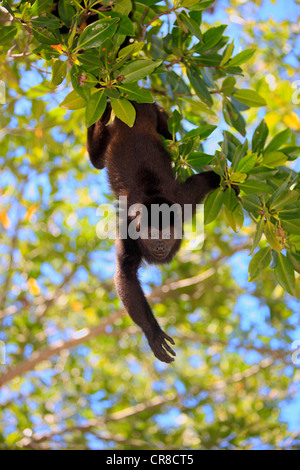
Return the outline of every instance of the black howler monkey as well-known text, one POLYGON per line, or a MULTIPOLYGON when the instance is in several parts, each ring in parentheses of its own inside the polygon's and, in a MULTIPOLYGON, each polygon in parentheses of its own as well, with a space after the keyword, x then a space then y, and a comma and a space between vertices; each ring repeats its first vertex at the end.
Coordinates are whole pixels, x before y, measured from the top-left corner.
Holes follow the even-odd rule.
MULTIPOLYGON (((92 163, 97 169, 107 168, 110 185, 116 197, 126 196, 128 201, 128 207, 134 204, 144 204, 147 208, 152 205, 165 203, 169 206, 177 202, 182 208, 184 204, 191 204, 194 210, 208 193, 219 186, 221 177, 212 171, 205 172, 191 176, 183 183, 176 180, 172 168, 170 155, 167 151, 159 134, 167 139, 171 139, 167 124, 168 115, 155 104, 138 104, 133 101, 136 111, 136 120, 134 126, 130 128, 117 118, 107 125, 110 117, 111 109, 109 104, 101 119, 88 129, 87 149, 92 163)), ((173 361, 176 354, 166 341, 174 344, 173 339, 163 332, 153 314, 142 290, 137 274, 142 258, 150 263, 161 264, 171 261, 180 246, 180 239, 175 239, 172 226, 170 239, 164 239, 159 230, 159 239, 117 239, 116 243, 117 259, 117 265, 115 277, 115 283, 118 294, 133 321, 143 329, 154 355, 160 360, 169 363, 173 361)), ((128 223, 132 220, 127 216, 128 223)))

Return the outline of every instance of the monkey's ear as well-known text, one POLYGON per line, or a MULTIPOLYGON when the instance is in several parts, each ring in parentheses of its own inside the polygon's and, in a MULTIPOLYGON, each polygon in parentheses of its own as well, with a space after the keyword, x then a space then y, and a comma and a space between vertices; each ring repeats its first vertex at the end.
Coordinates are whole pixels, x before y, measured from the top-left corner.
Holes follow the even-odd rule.
POLYGON ((88 128, 87 137, 87 148, 91 162, 97 169, 103 169, 105 165, 105 156, 108 144, 111 138, 110 130, 106 125, 109 121, 111 113, 111 106, 112 105, 108 104, 104 113, 100 120, 88 128))
POLYGON ((156 109, 157 119, 157 132, 162 135, 165 139, 172 140, 172 136, 168 129, 167 120, 168 122, 168 115, 163 109, 156 105, 155 104, 156 109))

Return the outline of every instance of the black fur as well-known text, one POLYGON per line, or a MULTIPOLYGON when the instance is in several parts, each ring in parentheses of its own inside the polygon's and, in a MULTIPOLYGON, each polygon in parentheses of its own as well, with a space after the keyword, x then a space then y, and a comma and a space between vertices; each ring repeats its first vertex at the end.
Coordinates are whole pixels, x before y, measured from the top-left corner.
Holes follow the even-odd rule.
MULTIPOLYGON (((178 202, 182 208, 184 204, 192 204, 194 212, 196 207, 210 191, 218 187, 220 183, 220 177, 212 171, 194 175, 189 178, 182 184, 175 179, 171 164, 171 159, 159 134, 167 139, 171 139, 167 124, 168 115, 155 104, 141 104, 133 103, 136 109, 136 120, 134 126, 130 128, 117 118, 108 125, 111 109, 109 104, 102 118, 88 129, 88 141, 87 146, 92 164, 97 168, 107 168, 110 185, 116 197, 127 196, 128 200, 128 207, 139 202, 149 208, 152 204, 166 202, 169 206, 178 202)), ((134 322, 142 328, 155 355, 161 361, 169 363, 174 360, 175 353, 166 341, 174 344, 173 340, 162 331, 149 306, 140 285, 137 274, 142 258, 151 263, 165 263, 171 261, 180 246, 180 240, 175 239, 160 241, 153 244, 147 240, 118 239, 116 243, 117 257, 117 267, 115 277, 115 283, 117 291, 126 309, 134 322)))

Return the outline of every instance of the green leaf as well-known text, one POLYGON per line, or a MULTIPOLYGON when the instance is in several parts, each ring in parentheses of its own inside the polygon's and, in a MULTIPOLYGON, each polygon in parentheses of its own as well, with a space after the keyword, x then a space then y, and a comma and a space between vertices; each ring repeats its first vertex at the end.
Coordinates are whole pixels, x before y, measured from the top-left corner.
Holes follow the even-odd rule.
POLYGON ((287 256, 289 260, 293 266, 295 270, 299 273, 300 273, 300 252, 297 252, 287 251, 287 256))
POLYGON ((120 68, 127 60, 129 58, 142 50, 145 44, 144 42, 140 42, 138 43, 130 44, 130 45, 123 48, 119 50, 118 57, 117 61, 116 62, 113 67, 113 70, 116 70, 120 68))
POLYGON ((177 109, 175 109, 169 117, 167 124, 168 124, 168 129, 170 133, 174 136, 178 131, 180 127, 182 117, 180 113, 179 113, 177 109))
POLYGON ((222 37, 223 33, 227 26, 225 25, 220 25, 222 26, 213 27, 207 30, 203 35, 202 39, 202 43, 200 47, 197 47, 197 52, 200 53, 207 50, 211 49, 216 45, 217 45, 222 37))
POLYGON ((300 218, 290 219, 283 219, 282 217, 281 222, 283 229, 287 230, 289 234, 296 234, 300 235, 300 218))
POLYGON ((134 26, 132 22, 128 16, 124 16, 121 14, 116 12, 112 12, 111 15, 114 18, 119 18, 120 20, 118 24, 117 31, 116 31, 118 35, 133 36, 134 34, 134 26))
POLYGON ((78 43, 76 49, 87 49, 93 47, 100 47, 105 40, 112 37, 116 31, 118 26, 119 18, 104 18, 93 23, 86 27, 83 31, 79 37, 78 43))
POLYGON ((238 201, 236 194, 233 188, 231 187, 227 187, 224 193, 224 204, 228 211, 232 211, 236 205, 237 205, 238 201))
POLYGON ((285 192, 290 187, 293 182, 291 175, 290 173, 284 182, 283 184, 282 181, 280 185, 278 188, 275 192, 273 190, 273 193, 270 199, 270 204, 271 204, 276 200, 277 200, 279 196, 285 192))
POLYGON ((234 40, 231 44, 227 45, 223 53, 223 55, 222 59, 220 63, 220 67, 224 66, 230 59, 232 55, 234 47, 234 40))
POLYGON ((269 132, 268 127, 264 119, 261 122, 255 130, 253 134, 252 141, 252 151, 255 152, 260 152, 263 148, 267 138, 269 132))
POLYGON ((236 80, 234 77, 230 76, 229 76, 225 78, 222 83, 221 92, 225 94, 226 96, 230 96, 233 93, 236 82, 236 80))
POLYGON ((200 0, 183 0, 180 4, 180 6, 185 8, 189 8, 199 3, 201 3, 200 0))
POLYGON ((54 0, 36 0, 33 4, 31 8, 31 16, 33 17, 37 15, 39 15, 43 13, 52 5, 53 1, 54 0))
POLYGON ((205 165, 209 164, 213 160, 214 156, 198 151, 189 154, 186 160, 186 161, 193 169, 197 171, 201 171, 202 167, 205 165))
POLYGON ((252 90, 246 90, 238 89, 240 90, 236 90, 233 94, 234 98, 241 102, 242 103, 250 107, 256 107, 265 106, 266 104, 265 99, 261 97, 258 93, 252 90))
POLYGON ((217 127, 218 126, 212 125, 204 125, 204 126, 194 129, 188 132, 182 139, 182 141, 185 141, 193 138, 197 136, 199 136, 201 140, 203 140, 207 138, 217 127))
POLYGON ((219 213, 222 207, 224 196, 224 192, 219 188, 212 192, 208 195, 205 201, 204 212, 204 221, 205 225, 209 224, 210 223, 214 220, 215 220, 219 213))
POLYGON ((210 106, 214 103, 213 102, 212 98, 204 81, 200 76, 198 71, 193 68, 188 68, 187 70, 187 74, 191 85, 200 99, 204 102, 209 106, 210 106))
POLYGON ((0 44, 3 45, 9 43, 10 43, 17 33, 17 28, 13 26, 1 26, 0 44))
POLYGON ((32 29, 32 31, 31 29, 33 35, 37 40, 39 42, 43 44, 52 45, 57 45, 59 44, 59 40, 50 32, 50 30, 43 32, 32 29))
POLYGON ((134 124, 136 116, 136 112, 134 106, 128 100, 124 99, 111 99, 111 102, 112 108, 117 118, 118 118, 130 127, 132 127, 134 124))
POLYGON ((275 251, 280 252, 283 248, 281 241, 281 239, 278 234, 278 230, 276 226, 269 221, 271 220, 267 220, 265 224, 265 227, 264 232, 267 240, 269 244, 275 251))
POLYGON ((232 183, 243 183, 247 177, 247 175, 243 173, 237 172, 232 172, 230 178, 232 183))
POLYGON ((288 160, 293 160, 297 159, 300 155, 300 146, 288 146, 281 148, 282 149, 280 150, 288 156, 288 160))
POLYGON ((247 155, 239 161, 239 162, 236 169, 239 172, 243 173, 247 173, 253 169, 256 163, 257 159, 257 154, 251 154, 247 155))
POLYGON ((34 29, 43 28, 49 29, 53 30, 58 29, 62 26, 60 22, 57 18, 49 16, 48 17, 49 13, 47 13, 46 16, 40 16, 42 17, 35 18, 30 20, 30 22, 34 29))
POLYGON ((244 119, 240 112, 238 110, 229 99, 225 97, 223 101, 223 112, 224 118, 227 124, 233 127, 243 136, 247 135, 246 134, 246 130, 245 128, 246 124, 244 119))
POLYGON ((232 211, 228 210, 226 206, 225 209, 225 216, 227 221, 229 225, 236 234, 241 228, 242 228, 244 220, 244 216, 242 207, 240 203, 238 202, 235 207, 232 211))
POLYGON ((201 40, 202 38, 202 34, 200 29, 199 26, 196 21, 191 18, 184 10, 183 12, 179 14, 179 18, 184 24, 191 33, 199 39, 201 40))
POLYGON ((268 145, 265 150, 265 153, 273 152, 273 151, 278 149, 288 141, 286 140, 289 140, 291 133, 290 129, 286 129, 281 132, 275 135, 271 141, 268 145))
POLYGON ((292 295, 295 295, 295 275, 293 267, 291 263, 286 256, 279 252, 276 266, 274 270, 276 279, 285 291, 292 295))
POLYGON ((264 165, 271 168, 277 167, 285 164, 287 160, 287 156, 283 153, 278 151, 273 151, 268 153, 264 153, 263 160, 263 165, 264 165))
POLYGON ((247 195, 242 197, 243 206, 247 212, 254 214, 255 218, 256 217, 260 214, 258 213, 263 210, 263 208, 260 200, 259 197, 254 194, 249 194, 247 195))
POLYGON ((239 163, 245 156, 247 152, 248 148, 248 141, 247 138, 243 144, 238 144, 234 152, 234 154, 232 160, 231 171, 234 172, 235 172, 237 167, 239 163))
POLYGON ((66 75, 67 69, 66 61, 62 61, 58 59, 54 62, 52 69, 52 75, 51 79, 50 84, 49 86, 52 88, 56 88, 64 79, 66 75))
POLYGON ((258 251, 253 257, 250 262, 249 267, 249 281, 252 281, 258 278, 263 270, 267 268, 270 264, 271 260, 271 248, 269 247, 265 247, 258 251))
POLYGON ((105 91, 106 90, 102 89, 101 90, 94 93, 89 100, 86 107, 86 115, 85 113, 86 126, 88 127, 90 126, 99 120, 103 114, 106 108, 107 103, 107 99, 105 95, 105 91))
POLYGON ((138 103, 153 103, 154 101, 150 91, 145 89, 144 89, 137 84, 136 83, 132 83, 130 84, 124 84, 118 86, 119 91, 125 95, 124 97, 137 102, 138 103))
POLYGON ((126 83, 135 82, 139 80, 144 78, 149 75, 161 64, 162 60, 155 61, 139 59, 131 62, 122 69, 121 68, 120 74, 124 76, 125 78, 122 83, 122 84, 126 83))
MULTIPOLYGON (((215 1, 216 0, 203 0, 199 1, 199 0, 197 2, 190 6, 188 7, 192 10, 195 10, 195 14, 197 11, 201 11, 210 7, 215 1)), ((184 0, 186 2, 193 1, 195 0, 184 0)))
POLYGON ((76 11, 72 5, 70 0, 59 0, 58 7, 59 16, 64 23, 68 28, 71 26, 73 17, 76 11))
POLYGON ((71 110, 74 110, 84 108, 86 105, 86 101, 73 90, 73 91, 70 92, 60 104, 60 108, 61 107, 71 110))
POLYGON ((265 193, 272 193, 273 189, 271 186, 266 183, 264 183, 260 181, 253 180, 248 178, 246 181, 242 182, 240 188, 247 194, 253 194, 258 193, 256 194, 265 193))
POLYGON ((254 235, 252 248, 250 253, 251 255, 258 245, 264 232, 265 221, 263 217, 261 217, 257 224, 256 230, 254 235))
POLYGON ((237 66, 242 64, 246 62, 252 57, 256 50, 257 49, 248 49, 241 52, 232 58, 229 65, 232 66, 237 66))
POLYGON ((131 0, 117 0, 119 1, 115 2, 114 9, 114 11, 119 13, 123 15, 129 15, 132 9, 132 4, 131 0))
POLYGON ((288 193, 284 194, 280 194, 272 203, 270 207, 270 210, 280 211, 282 209, 287 206, 289 206, 294 203, 299 199, 299 195, 298 191, 288 191, 288 193))

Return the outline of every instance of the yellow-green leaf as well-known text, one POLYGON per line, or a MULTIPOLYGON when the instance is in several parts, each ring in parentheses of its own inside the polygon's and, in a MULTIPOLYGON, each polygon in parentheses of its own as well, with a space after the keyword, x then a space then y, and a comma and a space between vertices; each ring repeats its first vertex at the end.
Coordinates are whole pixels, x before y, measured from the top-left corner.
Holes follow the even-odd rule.
POLYGON ((134 124, 136 116, 136 112, 134 107, 128 100, 124 99, 113 99, 112 97, 111 102, 112 108, 117 118, 118 118, 128 125, 131 128, 134 124))
POLYGON ((277 262, 276 266, 274 270, 275 276, 278 282, 283 288, 287 292, 292 295, 296 294, 295 293, 295 275, 293 267, 291 263, 286 256, 281 253, 279 253, 277 258, 277 262))

